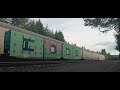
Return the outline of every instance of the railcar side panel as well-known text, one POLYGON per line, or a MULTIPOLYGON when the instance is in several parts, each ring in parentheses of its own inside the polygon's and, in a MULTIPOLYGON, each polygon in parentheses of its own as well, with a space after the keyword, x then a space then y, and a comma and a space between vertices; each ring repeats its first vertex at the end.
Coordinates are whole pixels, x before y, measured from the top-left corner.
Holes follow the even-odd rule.
POLYGON ((73 59, 76 60, 80 60, 81 58, 81 49, 78 47, 73 47, 73 59))
POLYGON ((70 45, 65 43, 63 43, 63 55, 62 55, 64 59, 73 60, 71 59, 76 60, 82 59, 81 58, 81 49, 75 46, 70 45))
POLYGON ((89 50, 87 50, 83 49, 83 59, 85 59, 90 60, 91 58, 91 54, 89 50))
POLYGON ((98 60, 98 53, 94 52, 93 53, 93 60, 98 60))
POLYGON ((99 60, 105 60, 105 56, 101 54, 99 54, 99 60))
POLYGON ((62 50, 62 44, 59 42, 53 41, 48 39, 44 39, 44 59, 60 59, 61 58, 62 50))
POLYGON ((63 43, 63 58, 65 59, 69 59, 67 60, 73 59, 73 55, 72 52, 73 54, 72 49, 73 49, 71 45, 63 43))
POLYGON ((43 40, 44 39, 40 38, 30 35, 19 32, 13 31, 9 31, 6 33, 6 36, 9 38, 6 38, 6 48, 9 47, 8 50, 8 52, 9 56, 21 58, 30 58, 43 59, 43 40), (10 34, 7 35, 7 33, 8 33, 10 34), (11 36, 8 36, 9 35, 11 36))

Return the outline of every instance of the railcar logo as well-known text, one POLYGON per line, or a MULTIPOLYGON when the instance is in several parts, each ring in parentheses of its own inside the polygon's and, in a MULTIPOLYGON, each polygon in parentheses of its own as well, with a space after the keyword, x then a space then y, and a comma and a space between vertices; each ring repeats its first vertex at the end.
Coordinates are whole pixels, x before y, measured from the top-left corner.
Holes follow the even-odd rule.
POLYGON ((35 50, 30 48, 32 47, 29 46, 29 43, 34 43, 34 40, 29 39, 25 38, 23 38, 23 51, 33 51, 35 50))
POLYGON ((66 48, 66 55, 70 55, 70 49, 68 48, 66 48))
POLYGON ((56 53, 57 52, 56 45, 51 45, 50 52, 52 53, 56 53))
POLYGON ((76 49, 76 56, 78 56, 78 51, 76 49))

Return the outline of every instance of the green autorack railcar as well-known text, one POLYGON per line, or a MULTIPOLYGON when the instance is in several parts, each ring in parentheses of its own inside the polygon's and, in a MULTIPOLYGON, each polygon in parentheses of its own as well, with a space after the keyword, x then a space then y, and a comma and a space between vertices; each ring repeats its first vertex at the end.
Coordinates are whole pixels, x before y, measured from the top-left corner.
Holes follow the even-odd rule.
POLYGON ((64 43, 63 42, 62 49, 63 47, 62 51, 63 50, 62 54, 62 58, 70 60, 74 59, 72 60, 79 60, 81 57, 81 49, 79 47, 72 45, 64 43))
POLYGON ((37 37, 30 35, 15 31, 11 30, 10 30, 6 32, 5 35, 5 51, 4 49, 5 55, 6 55, 14 57, 25 58, 32 58, 39 59, 43 59, 43 39, 39 37, 37 37))

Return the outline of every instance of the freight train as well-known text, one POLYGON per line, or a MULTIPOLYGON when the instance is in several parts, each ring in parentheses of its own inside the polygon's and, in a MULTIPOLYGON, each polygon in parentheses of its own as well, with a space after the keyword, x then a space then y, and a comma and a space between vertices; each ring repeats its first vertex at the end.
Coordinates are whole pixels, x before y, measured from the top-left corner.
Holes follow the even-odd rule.
POLYGON ((13 26, 12 25, 0 22, 0 55, 2 55, 12 57, 27 59, 32 59, 30 58, 37 60, 39 59, 44 60, 48 60, 52 59, 52 60, 56 59, 61 60, 59 59, 72 60, 80 60, 84 59, 89 60, 105 60, 105 56, 99 53, 92 51, 88 50, 63 42, 47 37, 30 31, 13 26))

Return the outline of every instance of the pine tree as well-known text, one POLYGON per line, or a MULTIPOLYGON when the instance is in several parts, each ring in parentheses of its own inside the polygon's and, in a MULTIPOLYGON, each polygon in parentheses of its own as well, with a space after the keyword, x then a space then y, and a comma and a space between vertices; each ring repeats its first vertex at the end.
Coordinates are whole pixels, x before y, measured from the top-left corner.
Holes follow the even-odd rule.
POLYGON ((118 50, 119 52, 119 58, 120 60, 120 33, 119 33, 117 34, 116 34, 115 38, 116 36, 117 47, 116 45, 116 50, 118 50))
POLYGON ((102 49, 101 52, 101 54, 105 55, 105 58, 108 59, 108 57, 105 49, 102 49))
POLYGON ((112 59, 112 55, 108 52, 107 57, 108 55, 108 60, 111 60, 112 59))
POLYGON ((36 30, 36 31, 38 34, 45 35, 45 33, 43 25, 40 20, 40 18, 37 22, 36 20, 36 26, 35 24, 36 30))
POLYGON ((59 30, 59 32, 56 31, 55 34, 55 39, 65 42, 63 33, 59 30))
POLYGON ((27 30, 37 33, 36 26, 36 22, 33 20, 31 20, 28 24, 27 30))

